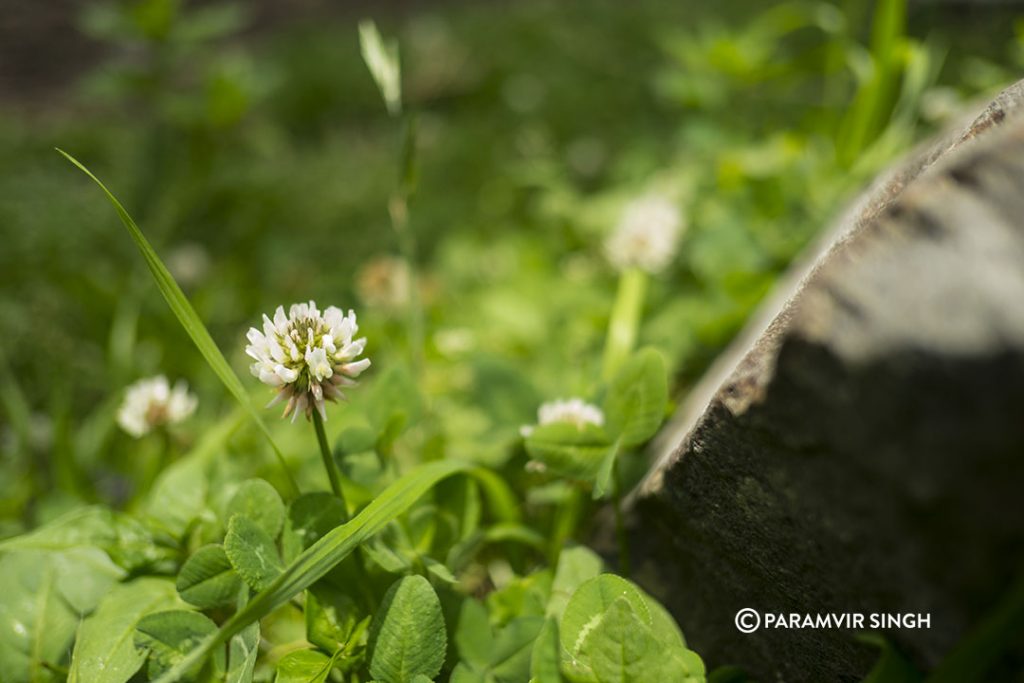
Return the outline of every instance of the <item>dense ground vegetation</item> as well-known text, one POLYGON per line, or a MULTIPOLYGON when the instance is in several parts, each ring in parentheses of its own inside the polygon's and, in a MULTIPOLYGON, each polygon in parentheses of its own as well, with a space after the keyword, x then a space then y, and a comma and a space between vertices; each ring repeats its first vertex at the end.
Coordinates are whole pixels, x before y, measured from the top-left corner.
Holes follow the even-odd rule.
MULTIPOLYGON (((67 110, 0 111, 0 278, 0 578, 0 681, 128 681, 206 662, 203 676, 215 680, 541 681, 702 680, 703 665, 658 603, 582 547, 595 516, 644 474, 643 447, 690 383, 736 331, 785 266, 869 178, 964 105, 1012 80, 1022 55, 1008 23, 981 45, 944 39, 942 15, 920 17, 929 30, 908 30, 903 2, 880 2, 874 12, 814 2, 691 9, 676 3, 520 3, 455 7, 384 23, 402 51, 399 77, 391 45, 343 20, 297 25, 243 39, 247 16, 238 6, 146 0, 90 6, 81 30, 109 44, 109 59, 69 94, 67 110), (306 355, 295 381, 245 331, 282 306, 313 299, 323 311, 290 314, 301 341, 332 354, 354 335, 335 318, 314 335, 301 320, 355 308, 370 367, 338 369, 360 357, 354 348, 323 378, 306 355), (641 207, 671 224, 667 263, 623 263, 613 235, 641 207), (302 393, 345 373, 361 378, 342 405, 294 404, 294 423, 250 407, 274 396, 265 384, 300 382, 302 393), (156 374, 187 382, 188 391, 156 413, 122 407, 130 383, 156 374), (68 150, 116 194, 142 231, 128 238, 103 194, 51 148, 68 150), (620 645, 634 654, 635 670, 605 656, 620 645), (244 371, 253 360, 270 363, 257 380, 244 371)), ((629 573, 625 542, 615 568, 629 573)))

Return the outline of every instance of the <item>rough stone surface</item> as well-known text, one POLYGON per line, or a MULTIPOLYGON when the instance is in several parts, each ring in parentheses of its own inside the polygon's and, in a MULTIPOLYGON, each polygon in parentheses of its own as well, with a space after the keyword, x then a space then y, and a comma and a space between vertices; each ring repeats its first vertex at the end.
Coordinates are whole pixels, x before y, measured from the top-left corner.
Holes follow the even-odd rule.
POLYGON ((712 664, 738 664, 765 681, 852 681, 861 679, 878 655, 845 631, 737 631, 732 620, 740 607, 773 612, 930 612, 931 629, 887 631, 886 635, 921 667, 933 667, 998 600, 1024 563, 1024 220, 1024 88, 1017 83, 969 123, 925 149, 870 190, 793 274, 692 396, 661 442, 666 452, 632 498, 631 524, 645 532, 638 534, 636 578, 668 603, 693 646, 712 664))

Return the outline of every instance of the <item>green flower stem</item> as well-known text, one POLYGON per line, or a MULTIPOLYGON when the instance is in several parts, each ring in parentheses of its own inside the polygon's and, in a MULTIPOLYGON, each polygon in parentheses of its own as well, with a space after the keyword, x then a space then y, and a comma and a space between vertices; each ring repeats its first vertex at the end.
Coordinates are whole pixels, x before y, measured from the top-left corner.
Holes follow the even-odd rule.
POLYGON ((602 367, 602 376, 605 381, 610 381, 632 350, 636 342, 647 286, 647 273, 637 268, 631 268, 622 272, 620 276, 617 293, 610 319, 602 367))
POLYGON ((412 368, 417 375, 423 363, 425 333, 422 310, 419 294, 418 277, 416 267, 416 241, 415 236, 409 225, 408 196, 400 190, 394 194, 389 203, 389 213, 393 229, 397 235, 402 259, 405 264, 408 275, 406 287, 406 321, 412 368))
POLYGON ((554 565, 565 543, 572 538, 582 513, 582 508, 585 498, 582 492, 575 485, 570 484, 565 498, 557 510, 552 531, 548 557, 550 563, 554 565))
POLYGON ((347 517, 347 504, 342 490, 340 478, 340 473, 329 446, 324 427, 323 419, 317 410, 312 411, 312 418, 325 469, 326 469, 330 483, 332 491, 341 501, 347 517))

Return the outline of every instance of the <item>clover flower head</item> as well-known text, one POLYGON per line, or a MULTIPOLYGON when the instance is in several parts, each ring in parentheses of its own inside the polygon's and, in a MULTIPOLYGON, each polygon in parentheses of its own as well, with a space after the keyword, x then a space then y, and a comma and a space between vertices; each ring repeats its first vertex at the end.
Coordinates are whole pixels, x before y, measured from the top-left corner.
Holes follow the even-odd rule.
MULTIPOLYGON (((538 425, 544 425, 563 422, 571 424, 581 429, 588 424, 603 426, 604 422, 604 415, 600 408, 579 398, 561 399, 544 403, 538 408, 538 425)), ((533 431, 535 427, 531 425, 526 425, 520 428, 520 432, 523 437, 528 437, 533 431)))
POLYGON ((196 410, 198 399, 188 391, 187 383, 180 379, 172 388, 164 375, 154 377, 140 380, 127 387, 124 399, 118 410, 116 417, 119 426, 126 432, 136 438, 140 438, 157 427, 179 423, 188 417, 196 410))
POLYGON ((658 195, 649 195, 635 200, 626 205, 616 228, 605 242, 605 253, 612 265, 621 270, 635 267, 653 274, 662 271, 671 261, 675 254, 680 235, 685 227, 682 216, 676 204, 666 197, 658 195))
POLYGON ((352 339, 358 331, 355 312, 350 310, 345 315, 340 308, 331 306, 321 313, 313 300, 306 303, 293 304, 286 315, 283 306, 277 308, 272 319, 264 314, 262 331, 253 327, 248 331, 246 352, 253 360, 250 371, 263 382, 279 390, 271 405, 286 399, 284 416, 294 419, 301 412, 310 417, 314 408, 326 420, 325 402, 346 399, 340 388, 356 385, 355 379, 371 364, 368 358, 358 359, 365 347, 366 338, 352 339))

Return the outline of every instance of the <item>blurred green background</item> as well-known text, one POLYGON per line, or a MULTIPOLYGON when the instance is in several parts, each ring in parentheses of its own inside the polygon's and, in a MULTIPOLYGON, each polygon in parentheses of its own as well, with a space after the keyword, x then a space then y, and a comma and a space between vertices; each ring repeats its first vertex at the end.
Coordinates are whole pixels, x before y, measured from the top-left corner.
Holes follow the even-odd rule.
MULTIPOLYGON (((127 383, 156 372, 187 380, 200 398, 199 413, 179 436, 182 448, 229 408, 229 399, 171 314, 102 195, 52 149, 60 146, 84 162, 121 198, 171 268, 229 359, 245 374, 244 331, 277 305, 310 299, 357 310, 375 366, 366 383, 408 355, 398 239, 389 222, 387 201, 397 182, 403 132, 385 110, 359 54, 356 22, 369 15, 401 44, 405 99, 417 118, 417 187, 410 206, 426 332, 422 388, 439 420, 434 432, 416 443, 501 466, 512 455, 516 424, 531 422, 538 401, 593 390, 616 279, 600 248, 627 200, 654 190, 676 197, 689 225, 678 257, 649 294, 640 340, 665 352, 680 396, 727 342, 789 262, 863 185, 916 142, 1015 79, 1024 63, 1023 28, 1008 9, 968 4, 880 2, 806 3, 533 0, 449 3, 296 3, 293 12, 270 4, 134 0, 60 4, 62 29, 34 37, 9 17, 0 115, 0 536, 11 535, 86 499, 131 505, 153 454, 114 427, 113 414, 127 383)), ((235 440, 249 467, 272 467, 260 441, 235 440)), ((285 442, 310 452, 310 478, 317 475, 311 434, 281 426, 285 442)))

